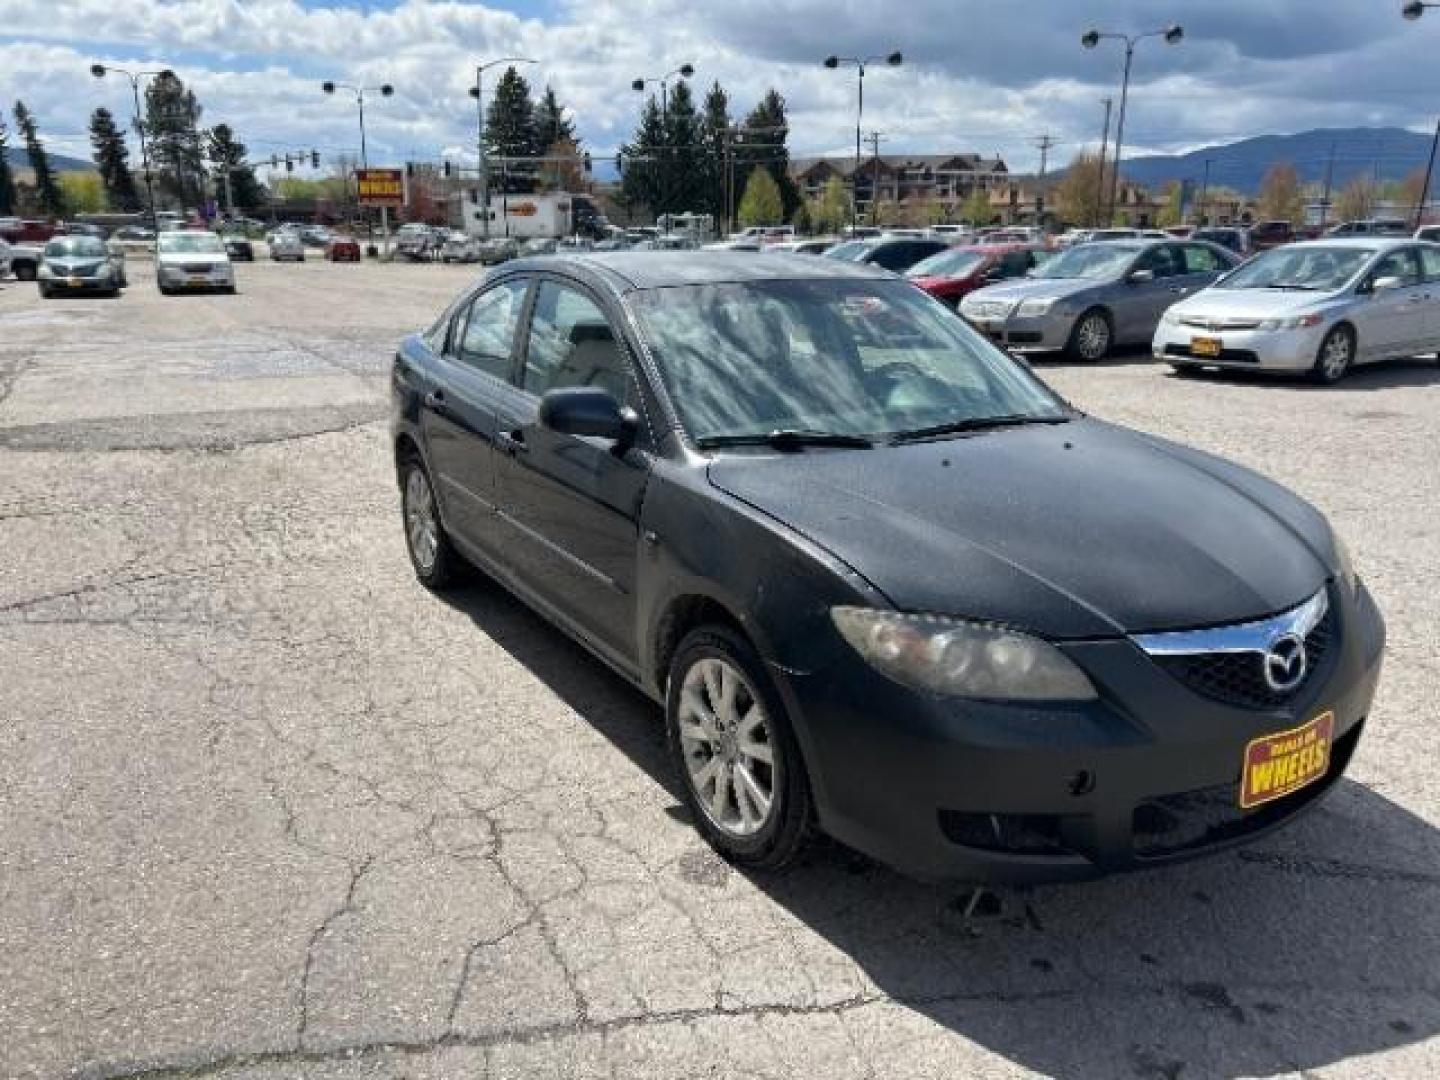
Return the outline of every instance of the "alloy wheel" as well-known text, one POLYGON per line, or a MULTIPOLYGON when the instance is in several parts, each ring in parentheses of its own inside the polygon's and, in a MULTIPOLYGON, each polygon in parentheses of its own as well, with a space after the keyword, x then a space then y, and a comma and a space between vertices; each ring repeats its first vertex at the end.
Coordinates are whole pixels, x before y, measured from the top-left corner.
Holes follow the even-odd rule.
POLYGON ((1091 361, 1103 358, 1109 350, 1110 338, 1110 330, 1108 322, 1102 314, 1095 312, 1085 317, 1077 331, 1077 350, 1082 358, 1091 361))
POLYGON ((699 659, 686 671, 682 684, 678 713, 679 740, 688 778, 702 810, 714 826, 732 837, 752 836, 769 822, 775 802, 775 756, 771 726, 759 697, 744 675, 731 663, 713 656, 699 659))
POLYGON ((439 548, 439 531, 435 513, 433 494, 423 470, 417 466, 412 466, 406 479, 404 511, 407 537, 412 556, 422 573, 429 573, 434 569, 439 548))
POLYGON ((1326 382, 1337 382, 1346 374, 1351 362, 1353 347, 1350 336, 1340 330, 1329 335, 1322 347, 1320 362, 1322 375, 1326 382))

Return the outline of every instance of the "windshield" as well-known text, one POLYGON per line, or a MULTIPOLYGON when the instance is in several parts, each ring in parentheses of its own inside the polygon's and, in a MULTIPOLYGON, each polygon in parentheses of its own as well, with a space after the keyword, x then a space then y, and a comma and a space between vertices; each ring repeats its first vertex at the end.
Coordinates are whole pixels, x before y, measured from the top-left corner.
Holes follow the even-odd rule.
POLYGON ((73 256, 90 257, 104 257, 107 253, 107 248, 102 241, 92 236, 81 235, 51 240, 44 249, 44 256, 52 258, 73 256))
POLYGON ((1131 244, 1108 242, 1077 245, 1048 260, 1035 270, 1034 276, 1038 278, 1108 280, 1119 276, 1142 248, 1131 244))
POLYGON ((174 231, 162 233, 157 239, 157 248, 160 253, 222 253, 224 249, 220 239, 212 233, 204 232, 187 232, 174 231))
POLYGON ((785 431, 820 432, 877 438, 936 426, 998 418, 1051 421, 1069 416, 1064 404, 1024 369, 914 287, 904 282, 796 280, 652 289, 634 294, 628 299, 685 428, 696 441, 785 431))
POLYGON ((831 248, 824 253, 825 257, 857 262, 874 247, 874 241, 866 240, 843 242, 831 248))
POLYGON ((1305 291, 1332 291, 1338 289, 1357 274, 1375 253, 1373 249, 1322 245, 1300 245, 1273 249, 1245 264, 1214 287, 1224 289, 1289 289, 1305 291))
POLYGON ((985 262, 986 255, 971 251, 950 249, 925 258, 907 270, 907 276, 913 278, 925 276, 968 277, 985 262))

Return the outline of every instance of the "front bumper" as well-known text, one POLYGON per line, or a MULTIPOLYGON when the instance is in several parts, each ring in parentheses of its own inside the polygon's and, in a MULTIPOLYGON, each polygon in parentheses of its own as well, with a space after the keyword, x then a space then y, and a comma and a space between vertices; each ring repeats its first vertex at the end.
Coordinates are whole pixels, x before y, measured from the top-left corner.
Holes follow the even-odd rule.
POLYGON ((1068 345, 1075 317, 1068 309, 1058 310, 1059 304, 1042 315, 1021 317, 1016 311, 1006 315, 989 315, 967 312, 962 301, 961 313, 973 327, 998 345, 1013 351, 1060 351, 1068 345))
POLYGON ((1339 641, 1310 680, 1280 709, 1256 710, 1227 705, 1201 695, 1165 672, 1128 639, 1066 644, 1061 648, 1088 672, 1101 695, 1095 702, 1035 707, 941 699, 907 691, 853 657, 809 674, 777 673, 777 680, 798 724, 822 826, 838 839, 919 878, 1017 884, 1086 879, 1111 872, 1163 865, 1259 837, 1312 805, 1338 782, 1358 742, 1376 688, 1385 636, 1383 621, 1368 593, 1342 600, 1332 585, 1339 641), (1303 789, 1250 811, 1238 807, 1238 787, 1246 744, 1259 736, 1288 730, 1329 709, 1336 716, 1329 773, 1303 789))
POLYGON ((118 280, 111 275, 99 276, 57 276, 39 278, 38 281, 53 292, 109 292, 118 288, 118 280))
POLYGON ((174 289, 193 289, 197 290, 233 287, 235 282, 233 271, 229 266, 217 266, 203 272, 168 269, 161 269, 158 274, 158 284, 164 287, 174 289))
POLYGON ((1190 326, 1169 324, 1162 322, 1157 329, 1152 342, 1152 356, 1171 364, 1221 367, 1245 370, 1309 371, 1314 365, 1328 326, 1283 330, 1208 330, 1190 326), (1219 356, 1197 355, 1194 349, 1195 339, 1214 339, 1222 343, 1219 356))

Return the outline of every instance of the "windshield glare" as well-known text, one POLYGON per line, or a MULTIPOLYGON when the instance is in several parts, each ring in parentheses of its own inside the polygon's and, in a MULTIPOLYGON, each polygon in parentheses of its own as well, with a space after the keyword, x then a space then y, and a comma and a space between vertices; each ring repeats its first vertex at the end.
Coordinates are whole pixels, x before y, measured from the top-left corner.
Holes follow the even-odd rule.
POLYGON ((1140 249, 1134 245, 1110 242, 1077 245, 1043 263, 1034 273, 1036 278, 1057 279, 1081 278, 1095 280, 1105 280, 1118 277, 1131 262, 1140 249))
POLYGON ((172 232, 161 233, 157 240, 158 252, 163 253, 221 253, 224 249, 220 239, 213 234, 205 232, 172 232))
POLYGON ((1064 405, 1029 373, 916 288, 903 282, 797 280, 664 288, 635 293, 628 300, 686 430, 697 441, 718 436, 762 435, 779 429, 880 437, 933 426, 998 417, 1057 419, 1067 415, 1064 405))
POLYGON ((858 262, 869 251, 875 246, 874 241, 868 240, 842 242, 823 253, 826 257, 858 262))
POLYGON ((51 240, 44 249, 44 257, 88 256, 101 257, 107 255, 107 248, 103 242, 92 236, 83 235, 51 240))
POLYGON ((924 259, 917 263, 907 272, 907 276, 914 278, 926 276, 969 277, 985 260, 985 255, 976 252, 952 249, 940 252, 924 259))
POLYGON ((1317 246, 1301 245, 1274 249, 1263 254, 1241 267, 1214 287, 1224 289, 1300 289, 1310 291, 1332 291, 1338 289, 1357 274, 1375 253, 1373 249, 1321 245, 1317 246))

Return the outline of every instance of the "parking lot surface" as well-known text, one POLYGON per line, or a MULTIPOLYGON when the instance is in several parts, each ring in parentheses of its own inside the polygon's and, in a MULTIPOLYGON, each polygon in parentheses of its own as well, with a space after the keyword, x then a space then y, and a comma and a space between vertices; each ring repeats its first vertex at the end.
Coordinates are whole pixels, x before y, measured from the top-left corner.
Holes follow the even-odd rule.
POLYGON ((967 920, 960 888, 911 882, 827 842, 785 877, 746 877, 712 855, 685 821, 664 752, 660 711, 496 586, 478 583, 443 601, 418 587, 406 561, 384 419, 387 368, 399 335, 429 323, 474 267, 277 265, 239 266, 240 296, 161 297, 138 262, 124 298, 41 302, 33 285, 0 283, 0 996, 0 1075, 7 1077, 636 1077, 1315 1076, 1440 1076, 1440 786, 1435 783, 1440 607, 1440 365, 1428 359, 1360 371, 1334 390, 1280 381, 1181 378, 1137 355, 1092 367, 1041 361, 1039 372, 1086 411, 1231 456, 1293 486, 1333 517, 1388 617, 1391 644, 1379 699, 1347 782, 1292 829, 1211 861, 1088 885, 1004 893, 967 920))

